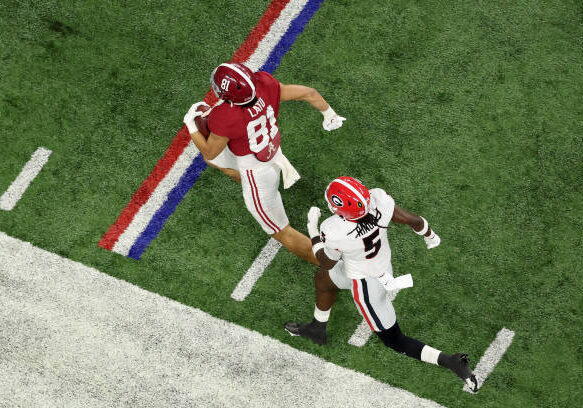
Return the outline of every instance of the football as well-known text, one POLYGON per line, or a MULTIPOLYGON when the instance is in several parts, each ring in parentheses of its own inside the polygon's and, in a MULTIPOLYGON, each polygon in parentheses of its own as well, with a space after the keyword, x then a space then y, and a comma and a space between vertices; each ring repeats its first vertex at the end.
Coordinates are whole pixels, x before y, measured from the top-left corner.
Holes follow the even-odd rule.
MULTIPOLYGON (((194 120, 198 130, 203 136, 205 139, 209 137, 210 131, 208 127, 208 116, 204 115, 206 116, 197 116, 194 120)), ((201 105, 196 108, 196 110, 200 112, 204 112, 209 111, 210 107, 206 105, 201 105)))

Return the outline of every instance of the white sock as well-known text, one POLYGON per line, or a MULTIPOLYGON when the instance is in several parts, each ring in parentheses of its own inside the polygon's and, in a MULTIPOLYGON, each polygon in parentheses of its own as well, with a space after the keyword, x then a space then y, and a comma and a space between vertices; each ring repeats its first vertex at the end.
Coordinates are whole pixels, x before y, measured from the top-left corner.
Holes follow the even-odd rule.
POLYGON ((424 346, 421 353, 421 361, 427 362, 433 364, 438 365, 438 358, 441 352, 441 351, 427 345, 424 345, 424 346))
POLYGON ((314 318, 320 322, 326 322, 328 321, 331 309, 331 308, 326 311, 323 311, 317 308, 319 307, 315 306, 314 317, 314 318))

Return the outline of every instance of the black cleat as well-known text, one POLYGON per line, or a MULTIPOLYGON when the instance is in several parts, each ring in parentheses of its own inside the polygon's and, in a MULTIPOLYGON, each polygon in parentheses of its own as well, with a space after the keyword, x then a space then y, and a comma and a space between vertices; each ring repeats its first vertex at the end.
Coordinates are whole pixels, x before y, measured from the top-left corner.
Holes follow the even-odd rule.
POLYGON ((315 320, 311 322, 306 324, 301 324, 294 322, 288 322, 284 324, 284 328, 290 335, 295 336, 300 336, 311 340, 315 343, 319 345, 323 345, 327 343, 326 323, 319 322, 315 320))
POLYGON ((478 391, 478 383, 475 375, 473 373, 470 377, 465 380, 464 380, 466 384, 472 393, 477 393, 478 391))
POLYGON ((457 353, 452 356, 453 363, 451 369, 454 373, 464 381, 470 390, 475 394, 478 390, 478 385, 477 380, 469 364, 469 359, 467 354, 457 353))

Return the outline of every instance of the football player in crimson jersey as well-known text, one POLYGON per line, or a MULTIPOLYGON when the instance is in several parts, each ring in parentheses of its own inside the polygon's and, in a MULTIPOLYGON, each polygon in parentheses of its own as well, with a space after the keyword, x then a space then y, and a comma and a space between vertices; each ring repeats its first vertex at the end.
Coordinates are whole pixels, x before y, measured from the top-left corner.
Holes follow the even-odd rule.
POLYGON ((283 84, 266 72, 253 72, 241 63, 222 63, 211 74, 211 87, 220 101, 204 114, 196 109, 199 104, 193 105, 184 118, 194 143, 208 163, 241 182, 246 207, 260 225, 264 231, 280 242, 293 253, 314 264, 319 264, 311 249, 310 239, 290 226, 279 191, 280 175, 283 175, 284 189, 289 187, 301 177, 283 154, 280 146, 281 136, 277 120, 281 101, 297 100, 306 101, 324 115, 323 128, 329 131, 341 127, 345 118, 338 116, 326 101, 315 89, 300 85, 283 84), (195 121, 196 116, 206 116, 210 134, 206 140, 198 130, 195 121))
POLYGON ((285 323, 284 327, 291 335, 305 337, 320 345, 327 342, 326 326, 338 289, 349 289, 359 312, 385 345, 407 356, 448 368, 465 381, 472 391, 477 392, 477 380, 470 367, 467 355, 461 353, 450 355, 429 346, 416 339, 406 336, 401 332, 391 300, 390 294, 413 285, 411 274, 394 278, 391 263, 391 252, 387 235, 387 228, 390 222, 409 225, 416 234, 423 236, 428 249, 434 248, 440 244, 440 238, 429 226, 426 220, 397 206, 393 198, 380 188, 368 190, 359 180, 349 177, 339 177, 331 182, 326 189, 325 198, 333 215, 324 221, 318 230, 319 208, 313 206, 308 213, 308 231, 313 244, 313 251, 320 263, 320 267, 316 274, 316 306, 312 322, 304 324, 292 322, 285 323))

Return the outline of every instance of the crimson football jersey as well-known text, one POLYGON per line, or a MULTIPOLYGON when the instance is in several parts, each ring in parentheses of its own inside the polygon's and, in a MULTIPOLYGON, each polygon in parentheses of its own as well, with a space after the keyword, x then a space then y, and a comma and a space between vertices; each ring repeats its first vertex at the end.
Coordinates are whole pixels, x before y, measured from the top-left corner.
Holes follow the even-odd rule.
POLYGON ((254 74, 253 80, 256 90, 256 103, 252 106, 241 106, 233 105, 228 102, 220 103, 213 108, 208 117, 208 127, 212 133, 229 138, 228 146, 235 156, 242 156, 253 154, 261 161, 268 161, 275 156, 279 148, 281 137, 277 123, 280 100, 280 84, 273 76, 266 72, 259 71, 254 74))

